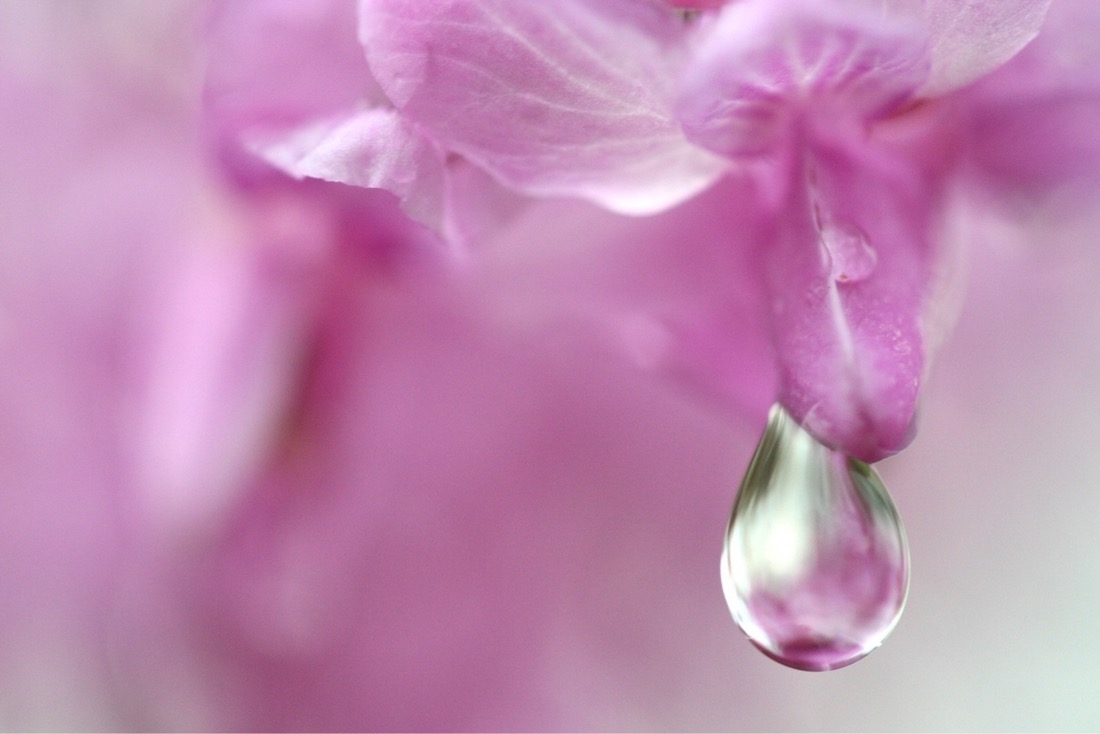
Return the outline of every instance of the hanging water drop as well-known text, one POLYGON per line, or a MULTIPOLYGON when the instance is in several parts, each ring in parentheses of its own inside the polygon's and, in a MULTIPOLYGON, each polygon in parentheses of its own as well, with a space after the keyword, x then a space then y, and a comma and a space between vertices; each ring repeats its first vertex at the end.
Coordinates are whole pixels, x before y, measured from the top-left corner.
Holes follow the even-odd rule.
POLYGON ((871 467, 819 443, 777 404, 737 495, 726 534, 721 570, 723 592, 735 620, 756 647, 777 661, 794 668, 813 671, 832 670, 856 662, 879 646, 897 624, 906 600, 909 576, 908 546, 900 518, 882 482, 871 467))

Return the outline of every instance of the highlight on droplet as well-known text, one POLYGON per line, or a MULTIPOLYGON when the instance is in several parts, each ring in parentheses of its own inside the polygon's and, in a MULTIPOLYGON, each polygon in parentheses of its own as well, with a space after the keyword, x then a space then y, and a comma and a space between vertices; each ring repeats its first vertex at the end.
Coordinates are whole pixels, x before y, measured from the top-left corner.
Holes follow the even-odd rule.
POLYGON ((871 467, 819 443, 777 404, 737 494, 726 533, 721 568, 723 592, 735 621, 758 649, 782 664, 802 670, 825 671, 850 665, 877 648, 897 625, 907 598, 909 575, 908 546, 901 520, 882 482, 871 467))

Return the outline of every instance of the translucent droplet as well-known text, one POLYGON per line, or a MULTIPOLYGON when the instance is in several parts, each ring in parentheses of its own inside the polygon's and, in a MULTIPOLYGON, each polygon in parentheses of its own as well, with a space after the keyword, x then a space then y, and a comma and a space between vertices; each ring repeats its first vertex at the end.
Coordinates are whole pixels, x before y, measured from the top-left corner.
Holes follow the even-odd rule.
POLYGON ((901 521, 884 485, 871 467, 819 443, 778 405, 772 408, 767 427, 739 490, 726 534, 721 570, 723 591, 735 621, 760 650, 779 662, 798 669, 816 671, 830 670, 852 664, 879 646, 897 624, 907 597, 909 573, 908 547, 901 521))
POLYGON ((854 224, 840 221, 824 223, 820 229, 820 238, 830 257, 831 275, 836 282, 858 282, 867 278, 872 274, 877 264, 877 254, 863 231, 854 224))

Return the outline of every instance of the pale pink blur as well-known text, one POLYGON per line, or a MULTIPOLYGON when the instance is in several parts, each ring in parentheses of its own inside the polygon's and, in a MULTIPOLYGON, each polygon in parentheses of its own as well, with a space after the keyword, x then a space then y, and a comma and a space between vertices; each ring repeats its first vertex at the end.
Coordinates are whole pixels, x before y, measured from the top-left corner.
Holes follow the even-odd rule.
MULTIPOLYGON (((732 623, 718 583, 718 557, 729 504, 778 388, 764 284, 747 277, 753 254, 728 246, 731 228, 747 237, 760 226, 749 183, 728 177, 661 214, 629 219, 600 207, 623 193, 603 179, 578 175, 591 203, 496 190, 484 173, 448 159, 448 171, 476 198, 457 221, 430 207, 419 188, 397 193, 284 176, 226 139, 233 126, 204 107, 210 17, 203 3, 126 1, 77 3, 0 1, 0 314, 0 727, 8 729, 739 730, 1092 729, 1100 719, 1094 684, 1100 674, 1100 546, 1095 541, 1100 423, 1100 230, 1086 157, 1100 152, 1092 80, 1046 73, 1069 57, 1095 59, 1096 16, 1088 2, 1062 4, 1046 22, 1057 32, 960 95, 950 130, 969 144, 975 169, 941 217, 953 260, 942 263, 934 319, 957 322, 926 382, 916 442, 879 467, 906 521, 914 562, 909 610, 887 645, 851 669, 817 676, 785 670, 757 653, 732 623), (1051 125, 1051 134, 1032 140, 1026 120, 1051 125)), ((311 106, 347 101, 321 88, 311 106)), ((712 10, 721 2, 673 3, 712 10)))

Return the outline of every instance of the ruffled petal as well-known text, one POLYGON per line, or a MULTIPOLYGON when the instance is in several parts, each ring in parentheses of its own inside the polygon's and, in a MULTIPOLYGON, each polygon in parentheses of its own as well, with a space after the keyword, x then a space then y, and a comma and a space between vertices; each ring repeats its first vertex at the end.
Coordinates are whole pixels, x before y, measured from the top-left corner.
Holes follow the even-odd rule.
MULTIPOLYGON (((217 142, 234 152, 241 145, 287 175, 386 189, 397 195, 409 215, 439 232, 443 215, 443 154, 393 112, 372 76, 356 34, 357 8, 355 0, 325 0, 304 3, 293 0, 233 0, 212 5, 206 32, 208 59, 204 91, 207 119, 217 142)), ((232 163, 240 156, 227 156, 232 163)))
POLYGON ((773 298, 773 323, 780 370, 780 400, 796 419, 822 441, 865 461, 876 461, 904 448, 913 437, 915 409, 925 361, 922 321, 932 274, 929 234, 933 195, 925 178, 887 154, 868 150, 816 149, 808 152, 799 166, 764 260, 773 298))
POLYGON ((690 139, 709 149, 730 156, 750 156, 771 153, 789 139, 796 124, 809 125, 816 129, 858 126, 896 107, 916 90, 927 76, 926 38, 919 23, 871 12, 865 5, 835 0, 807 3, 749 0, 727 6, 713 25, 705 29, 696 55, 685 74, 677 105, 678 114, 690 139))
POLYGON ((317 121, 292 130, 275 134, 259 130, 246 137, 248 147, 277 168, 297 178, 313 178, 365 187, 386 189, 398 196, 404 209, 411 217, 437 231, 442 231, 444 216, 444 154, 391 109, 367 109, 317 121))
POLYGON ((969 84, 1010 59, 1036 37, 1052 0, 926 0, 924 14, 931 38, 932 72, 921 92, 922 96, 928 97, 942 94, 969 84))
POLYGON ((361 35, 372 71, 393 104, 445 149, 458 152, 514 188, 530 194, 584 197, 625 214, 652 212, 673 205, 704 188, 721 174, 724 164, 688 143, 668 108, 687 25, 676 13, 659 5, 622 0, 539 2, 531 0, 452 0, 427 3, 420 0, 362 0, 361 35))

